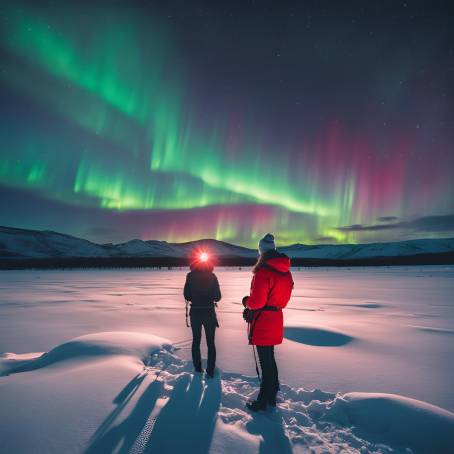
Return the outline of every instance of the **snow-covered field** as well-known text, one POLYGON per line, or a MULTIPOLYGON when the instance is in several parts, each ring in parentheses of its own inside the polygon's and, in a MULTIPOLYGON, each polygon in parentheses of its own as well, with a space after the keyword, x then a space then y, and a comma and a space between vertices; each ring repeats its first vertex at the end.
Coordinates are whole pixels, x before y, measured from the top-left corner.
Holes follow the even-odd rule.
POLYGON ((258 385, 251 348, 248 344, 241 314, 241 297, 249 291, 250 271, 217 269, 223 295, 218 312, 221 328, 217 331, 218 373, 213 381, 192 373, 190 358, 190 329, 185 326, 182 291, 186 270, 156 271, 143 270, 75 271, 5 271, 0 273, 0 453, 185 452, 285 452, 407 452, 450 452, 454 441, 454 394, 452 390, 454 347, 454 267, 319 269, 294 270, 295 291, 285 314, 285 340, 276 350, 282 386, 277 410, 251 416, 243 407, 247 399, 254 396, 258 385))

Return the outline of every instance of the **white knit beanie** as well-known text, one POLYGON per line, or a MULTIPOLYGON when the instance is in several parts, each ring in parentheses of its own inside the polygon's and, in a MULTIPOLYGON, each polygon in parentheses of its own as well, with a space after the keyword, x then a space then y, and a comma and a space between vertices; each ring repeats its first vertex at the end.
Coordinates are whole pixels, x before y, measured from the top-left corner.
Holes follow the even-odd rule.
POLYGON ((274 250, 275 248, 274 237, 271 233, 267 233, 264 237, 260 239, 258 246, 258 247, 260 254, 262 254, 270 250, 274 250))

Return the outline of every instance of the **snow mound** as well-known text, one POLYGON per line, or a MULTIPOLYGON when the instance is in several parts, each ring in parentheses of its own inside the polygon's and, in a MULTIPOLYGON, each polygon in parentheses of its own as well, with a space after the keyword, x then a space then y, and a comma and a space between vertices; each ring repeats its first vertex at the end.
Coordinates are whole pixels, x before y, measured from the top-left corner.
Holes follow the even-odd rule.
POLYGON ((318 390, 295 389, 281 384, 280 399, 277 410, 256 414, 250 414, 243 409, 246 401, 256 395, 257 384, 255 379, 234 374, 222 375, 223 394, 219 413, 220 421, 224 424, 240 428, 250 434, 260 434, 260 452, 297 452, 309 448, 313 452, 342 452, 357 453, 376 452, 380 453, 397 452, 407 452, 408 448, 415 452, 450 452, 454 439, 454 414, 439 407, 417 400, 397 395, 376 393, 362 393, 356 392, 336 395, 318 390))
POLYGON ((110 355, 122 355, 134 357, 141 361, 146 362, 148 357, 163 347, 170 348, 170 341, 153 335, 131 332, 101 332, 78 337, 59 345, 46 353, 38 354, 17 355, 10 353, 3 354, 0 360, 0 376, 39 369, 59 362, 80 359, 90 357, 100 357, 110 355))
POLYGON ((28 374, 11 375, 2 379, 3 405, 0 415, 0 425, 10 435, 1 447, 6 452, 29 452, 38 445, 43 452, 69 452, 76 443, 85 454, 104 452, 149 452, 272 453, 279 452, 350 453, 449 452, 454 440, 454 414, 433 405, 397 395, 370 393, 335 394, 318 390, 296 389, 281 383, 277 408, 255 414, 246 410, 245 403, 257 395, 259 384, 256 378, 217 370, 215 378, 210 380, 201 374, 194 374, 191 362, 178 357, 178 348, 170 346, 166 340, 152 335, 126 332, 106 332, 79 337, 60 345, 43 356, 6 354, 1 361, 23 362, 20 369, 33 371, 28 374), (91 367, 69 368, 67 360, 77 360, 91 367), (65 366, 58 369, 50 368, 45 372, 40 368, 65 360, 65 366), (28 427, 28 436, 17 430, 18 425, 28 427), (174 435, 169 434, 169 427, 175 428, 174 435), (49 401, 49 388, 54 398, 49 401), (131 366, 125 366, 130 358, 131 366))
POLYGON ((294 325, 284 326, 284 336, 288 339, 300 343, 313 346, 329 346, 333 347, 342 346, 347 344, 354 340, 352 336, 336 331, 314 326, 294 325))
POLYGON ((450 452, 454 439, 454 414, 439 407, 417 400, 397 395, 390 394, 353 392, 337 397, 325 416, 339 424, 354 427, 357 434, 364 434, 377 440, 381 440, 395 445, 409 447, 421 452, 450 452))

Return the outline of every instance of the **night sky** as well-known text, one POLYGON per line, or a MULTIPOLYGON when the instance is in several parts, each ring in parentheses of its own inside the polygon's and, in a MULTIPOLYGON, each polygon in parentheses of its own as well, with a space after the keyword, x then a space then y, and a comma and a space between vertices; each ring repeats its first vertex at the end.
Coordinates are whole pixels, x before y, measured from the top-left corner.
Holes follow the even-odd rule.
POLYGON ((103 243, 126 241, 133 238, 179 241, 213 238, 253 247, 264 233, 273 231, 279 244, 389 241, 454 236, 454 27, 452 2, 372 1, 281 1, 201 2, 168 0, 143 2, 123 1, 99 2, 0 2, 0 225, 59 231, 103 243))

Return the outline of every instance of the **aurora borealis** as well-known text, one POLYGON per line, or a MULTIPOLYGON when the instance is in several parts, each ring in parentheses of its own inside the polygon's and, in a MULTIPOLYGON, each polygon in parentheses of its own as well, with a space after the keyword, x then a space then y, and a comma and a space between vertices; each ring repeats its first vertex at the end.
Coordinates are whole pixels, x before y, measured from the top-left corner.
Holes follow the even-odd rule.
POLYGON ((454 38, 445 2, 432 7, 426 2, 351 2, 341 8, 337 2, 240 2, 114 2, 3 2, 1 6, 0 56, 1 132, 0 185, 0 225, 56 230, 100 242, 125 241, 133 238, 181 241, 210 237, 251 247, 267 231, 274 232, 280 243, 386 241, 412 238, 454 236, 453 120, 454 38))

